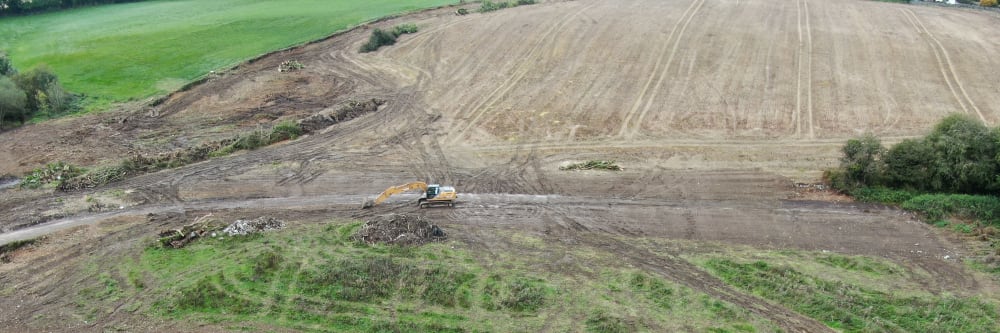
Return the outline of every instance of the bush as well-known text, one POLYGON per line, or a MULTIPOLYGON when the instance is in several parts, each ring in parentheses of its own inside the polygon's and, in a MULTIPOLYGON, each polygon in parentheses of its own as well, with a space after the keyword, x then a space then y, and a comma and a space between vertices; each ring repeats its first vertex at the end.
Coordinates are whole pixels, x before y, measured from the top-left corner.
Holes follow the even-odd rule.
POLYGON ((872 186, 880 184, 884 167, 882 156, 886 151, 879 139, 869 133, 860 138, 849 140, 846 145, 841 149, 845 156, 841 158, 841 167, 844 172, 844 180, 843 185, 848 187, 839 189, 848 190, 860 186, 867 185, 872 186))
POLYGON ((510 3, 506 2, 494 2, 487 0, 483 1, 479 10, 482 13, 494 11, 510 7, 510 3))
POLYGON ((274 143, 286 140, 293 140, 302 135, 303 131, 297 123, 290 121, 286 121, 278 124, 272 128, 269 138, 270 143, 274 143))
POLYGON ((373 30, 368 42, 361 47, 360 52, 364 53, 376 51, 378 49, 382 46, 395 44, 397 38, 402 34, 415 33, 418 31, 418 27, 413 24, 402 24, 394 27, 391 31, 387 31, 377 28, 373 30))
POLYGON ((844 156, 838 169, 826 172, 827 179, 834 188, 849 192, 860 187, 874 187, 883 186, 910 190, 973 194, 994 193, 1000 189, 1000 149, 1000 128, 991 130, 978 120, 964 115, 953 115, 943 119, 928 136, 919 140, 906 140, 886 150, 877 138, 869 134, 861 138, 849 140, 843 148, 844 156))
POLYGON ((939 220, 951 216, 978 220, 984 223, 1000 226, 1000 199, 993 196, 954 194, 925 194, 913 198, 903 203, 901 207, 907 210, 919 212, 931 221, 939 220))
POLYGON ((876 188, 870 187, 862 187, 851 191, 850 195, 859 201, 866 202, 878 203, 901 204, 913 198, 919 194, 904 190, 898 190, 880 187, 876 188))
POLYGON ((400 36, 403 34, 409 34, 418 32, 418 27, 414 24, 402 24, 394 27, 393 32, 393 36, 396 37, 400 36))

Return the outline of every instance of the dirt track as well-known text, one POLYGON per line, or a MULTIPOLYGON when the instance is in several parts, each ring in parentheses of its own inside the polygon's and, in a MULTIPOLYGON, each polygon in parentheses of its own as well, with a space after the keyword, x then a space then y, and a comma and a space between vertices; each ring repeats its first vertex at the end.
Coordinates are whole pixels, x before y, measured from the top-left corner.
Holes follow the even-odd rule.
MULTIPOLYGON (((230 214, 254 212, 309 220, 362 216, 388 211, 416 211, 403 196, 374 211, 358 212, 361 197, 390 186, 416 179, 455 185, 462 193, 459 208, 418 211, 452 230, 453 237, 485 251, 519 251, 494 235, 515 230, 553 241, 611 250, 634 265, 752 310, 790 331, 827 331, 823 324, 731 289, 683 260, 654 256, 628 240, 659 238, 746 245, 766 249, 824 250, 889 258, 915 270, 931 272, 927 289, 967 295, 981 293, 983 286, 958 262, 966 250, 912 217, 893 209, 855 204, 786 200, 795 194, 794 180, 811 180, 836 161, 839 146, 848 138, 869 130, 893 140, 923 134, 937 120, 950 112, 965 112, 995 124, 1000 100, 995 85, 1000 59, 978 55, 1000 54, 1000 39, 990 30, 997 18, 971 12, 857 1, 567 1, 514 8, 483 15, 454 16, 448 8, 376 23, 379 27, 414 21, 422 30, 375 54, 356 53, 370 31, 365 27, 249 63, 172 97, 161 105, 37 125, 4 134, 0 144, 0 172, 19 172, 53 156, 90 162, 120 158, 128 151, 160 151, 224 137, 235 131, 279 119, 302 117, 353 100, 379 98, 389 101, 379 111, 288 143, 134 178, 112 186, 132 190, 127 208, 94 216, 67 208, 69 199, 99 192, 43 195, 3 192, 0 243, 59 230, 64 234, 101 221, 142 221, 146 214, 230 214), (559 171, 561 163, 612 158, 626 168, 622 173, 559 171), (278 73, 277 64, 295 58, 307 66, 302 72, 278 73), (16 146, 45 136, 48 130, 51 144, 16 146), (38 226, 11 232, 13 228, 50 219, 38 226), (91 151, 80 148, 95 141, 104 143, 91 151)), ((39 299, 31 310, 0 310, 0 324, 21 323, 61 302, 51 274, 64 259, 53 259, 16 274, 22 264, 0 266, 4 287, 38 284, 25 290, 39 299)), ((164 224, 134 222, 126 235, 137 238, 164 224)), ((74 250, 69 246, 55 250, 67 258, 74 250)), ((162 223, 183 224, 184 218, 162 223)))

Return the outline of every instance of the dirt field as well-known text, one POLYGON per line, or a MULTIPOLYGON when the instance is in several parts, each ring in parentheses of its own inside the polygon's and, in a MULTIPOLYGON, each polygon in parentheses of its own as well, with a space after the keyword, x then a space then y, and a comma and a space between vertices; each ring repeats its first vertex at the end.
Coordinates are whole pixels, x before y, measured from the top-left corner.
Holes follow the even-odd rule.
MULTIPOLYGON (((993 32, 999 18, 980 12, 864 1, 642 0, 638 1, 560 1, 457 17, 447 8, 376 23, 304 47, 279 52, 221 74, 154 107, 132 105, 118 111, 39 124, 0 134, 0 173, 20 174, 55 158, 84 165, 115 161, 132 152, 166 151, 224 137, 271 121, 300 118, 350 101, 378 98, 388 101, 379 111, 291 142, 138 177, 95 191, 67 194, 9 190, 1 192, 0 243, 53 233, 36 249, 0 266, 0 326, 60 331, 101 330, 95 323, 58 324, 50 318, 74 318, 64 307, 73 291, 59 287, 88 277, 71 274, 70 262, 80 255, 127 255, 128 245, 164 226, 182 224, 207 213, 228 216, 264 214, 304 222, 333 218, 359 218, 385 212, 417 212, 449 230, 449 236, 485 253, 523 251, 496 235, 516 230, 545 240, 609 250, 635 266, 749 309, 793 333, 830 330, 819 322, 731 288, 689 263, 656 256, 634 241, 645 239, 687 240, 695 244, 739 244, 761 249, 800 249, 884 257, 926 275, 925 290, 997 298, 997 283, 978 277, 961 263, 970 247, 895 209, 844 202, 804 200, 796 182, 816 182, 822 170, 835 165, 844 140, 869 131, 893 141, 924 134, 939 119, 952 112, 968 113, 993 125, 1000 119, 999 72, 1000 37, 993 32), (358 210, 362 197, 414 179, 457 186, 461 202, 455 209, 419 210, 409 204, 412 196, 395 197, 370 212, 358 210), (356 53, 374 27, 416 22, 421 31, 373 54, 356 53), (560 171, 559 165, 593 159, 617 160, 624 172, 560 171), (294 58, 306 66, 302 71, 278 73, 278 63, 294 58), (101 212, 88 212, 84 197, 115 203, 101 212), (149 216, 175 216, 159 221, 149 216)), ((115 308, 100 324, 137 321, 115 308)), ((181 324, 152 321, 150 327, 184 329, 181 324)), ((662 249, 674 253, 699 250, 695 248, 662 249)), ((804 198, 837 198, 828 193, 804 198)))

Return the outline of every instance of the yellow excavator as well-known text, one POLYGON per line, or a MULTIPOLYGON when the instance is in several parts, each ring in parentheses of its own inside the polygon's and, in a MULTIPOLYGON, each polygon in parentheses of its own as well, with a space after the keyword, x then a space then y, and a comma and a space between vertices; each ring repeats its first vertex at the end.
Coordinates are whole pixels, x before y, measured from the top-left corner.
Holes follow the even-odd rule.
POLYGON ((428 184, 424 182, 417 181, 388 188, 373 199, 367 197, 363 204, 362 208, 370 208, 381 203, 390 196, 396 194, 419 189, 425 193, 418 200, 418 205, 422 208, 433 206, 445 206, 454 207, 454 203, 457 198, 457 193, 454 187, 435 184, 428 184))

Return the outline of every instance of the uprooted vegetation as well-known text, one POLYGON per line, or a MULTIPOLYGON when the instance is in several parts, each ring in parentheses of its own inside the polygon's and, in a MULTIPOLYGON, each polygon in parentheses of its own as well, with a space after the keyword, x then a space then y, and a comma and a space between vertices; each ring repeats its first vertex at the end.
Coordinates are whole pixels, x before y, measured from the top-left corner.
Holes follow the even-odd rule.
POLYGON ((338 123, 344 122, 375 111, 386 102, 380 99, 371 99, 363 101, 349 101, 335 109, 321 112, 296 122, 290 121, 282 121, 269 128, 263 127, 237 135, 232 138, 203 144, 172 152, 154 155, 135 154, 123 160, 117 165, 96 168, 89 170, 59 162, 50 164, 34 171, 25 177, 19 185, 23 188, 37 188, 49 184, 61 191, 73 191, 88 188, 94 188, 138 175, 182 166, 206 160, 210 158, 223 156, 244 150, 252 150, 279 142, 296 139, 300 136, 323 129, 338 123))
POLYGON ((238 135, 230 139, 207 143, 177 151, 150 156, 141 154, 136 154, 123 160, 117 165, 96 168, 76 176, 59 180, 56 187, 61 191, 73 191, 101 186, 141 174, 179 167, 217 157, 228 155, 241 150, 251 150, 283 141, 295 139, 303 133, 296 123, 282 122, 268 129, 262 128, 238 135))
POLYGON ((573 163, 559 167, 560 170, 599 170, 620 171, 623 169, 612 160, 590 160, 590 161, 578 163, 573 163))
POLYGON ((376 217, 367 221, 352 237, 355 241, 370 245, 379 244, 412 245, 421 245, 428 242, 445 240, 445 233, 437 226, 420 216, 403 214, 390 214, 376 217))
POLYGON ((207 237, 246 236, 268 231, 281 229, 285 227, 285 222, 271 217, 264 216, 254 219, 241 219, 227 225, 217 219, 212 219, 210 214, 197 219, 193 222, 176 229, 167 230, 160 232, 157 236, 157 242, 164 247, 181 248, 196 240, 207 237))
POLYGON ((345 122, 353 119, 368 113, 376 112, 380 106, 384 105, 386 101, 382 99, 373 98, 368 100, 360 101, 349 101, 334 110, 325 110, 313 115, 299 121, 298 125, 306 133, 318 131, 338 123, 345 122))

